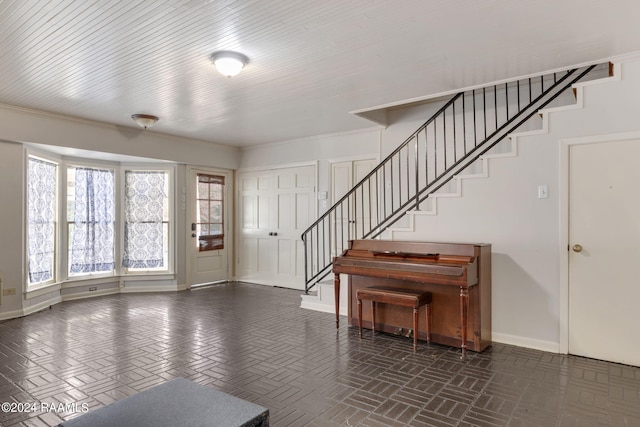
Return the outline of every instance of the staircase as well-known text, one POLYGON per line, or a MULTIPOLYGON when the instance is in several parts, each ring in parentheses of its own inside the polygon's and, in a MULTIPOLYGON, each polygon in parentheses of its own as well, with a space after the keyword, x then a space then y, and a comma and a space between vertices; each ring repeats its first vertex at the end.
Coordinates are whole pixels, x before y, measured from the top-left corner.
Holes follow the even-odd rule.
POLYGON ((487 154, 494 156, 513 155, 508 136, 515 131, 525 129, 525 124, 542 109, 571 94, 572 87, 575 83, 600 77, 608 71, 607 64, 584 67, 462 92, 455 95, 349 192, 337 202, 302 234, 305 257, 305 294, 311 290, 331 272, 332 259, 348 247, 348 240, 376 238, 392 226, 409 227, 414 214, 435 214, 437 198, 460 196, 460 179, 487 177, 487 154))

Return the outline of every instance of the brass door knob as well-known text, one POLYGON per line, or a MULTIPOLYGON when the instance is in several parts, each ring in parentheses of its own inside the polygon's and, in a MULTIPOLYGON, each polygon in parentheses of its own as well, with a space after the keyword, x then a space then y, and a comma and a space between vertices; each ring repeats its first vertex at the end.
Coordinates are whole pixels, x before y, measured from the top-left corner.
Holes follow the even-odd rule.
POLYGON ((582 251, 583 249, 583 247, 579 244, 575 244, 572 249, 573 249, 574 252, 578 253, 582 251))

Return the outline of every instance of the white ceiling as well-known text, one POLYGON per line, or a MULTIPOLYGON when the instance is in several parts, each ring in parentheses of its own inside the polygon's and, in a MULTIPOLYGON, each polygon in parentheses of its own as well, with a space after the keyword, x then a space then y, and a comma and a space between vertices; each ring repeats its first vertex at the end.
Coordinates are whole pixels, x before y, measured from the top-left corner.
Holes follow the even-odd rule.
POLYGON ((161 118, 152 131, 238 146, 247 146, 372 127, 373 123, 350 113, 476 85, 591 62, 640 50, 640 0, 178 0, 0 0, 0 103, 133 127, 132 113, 154 114, 161 118), (215 72, 208 56, 216 50, 236 50, 250 57, 250 62, 241 74, 228 80, 215 72))

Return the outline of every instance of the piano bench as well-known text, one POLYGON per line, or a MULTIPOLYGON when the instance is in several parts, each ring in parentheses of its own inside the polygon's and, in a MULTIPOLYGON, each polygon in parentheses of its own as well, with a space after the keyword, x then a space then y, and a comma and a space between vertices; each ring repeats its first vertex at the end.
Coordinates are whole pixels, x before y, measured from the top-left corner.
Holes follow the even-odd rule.
POLYGON ((372 325, 372 333, 375 333, 375 313, 376 303, 381 303, 411 307, 413 308, 413 330, 414 352, 417 348, 418 322, 418 313, 421 306, 426 306, 426 322, 427 344, 431 339, 431 305, 432 297, 431 293, 414 290, 383 286, 374 286, 357 289, 356 294, 359 324, 359 335, 362 339, 362 300, 367 300, 371 301, 372 325))

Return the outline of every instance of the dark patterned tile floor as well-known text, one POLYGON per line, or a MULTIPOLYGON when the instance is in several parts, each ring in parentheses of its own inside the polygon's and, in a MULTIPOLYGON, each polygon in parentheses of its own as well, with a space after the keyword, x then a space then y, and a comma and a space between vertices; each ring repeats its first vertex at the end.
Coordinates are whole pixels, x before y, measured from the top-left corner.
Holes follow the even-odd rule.
POLYGON ((78 415, 83 408, 95 409, 180 376, 270 408, 273 426, 640 426, 640 368, 498 344, 479 354, 471 352, 463 362, 457 349, 420 342, 418 353, 413 353, 411 339, 382 334, 358 339, 357 330, 344 325, 336 332, 333 315, 300 309, 300 292, 243 283, 232 283, 176 293, 129 294, 66 302, 27 317, 0 322, 0 402, 43 403, 48 406, 31 412, 0 412, 0 425, 50 426, 78 415))

